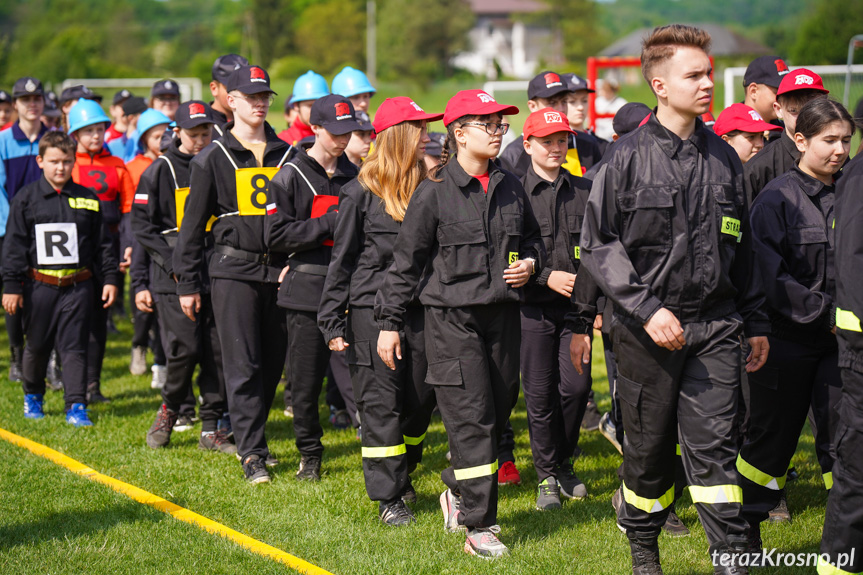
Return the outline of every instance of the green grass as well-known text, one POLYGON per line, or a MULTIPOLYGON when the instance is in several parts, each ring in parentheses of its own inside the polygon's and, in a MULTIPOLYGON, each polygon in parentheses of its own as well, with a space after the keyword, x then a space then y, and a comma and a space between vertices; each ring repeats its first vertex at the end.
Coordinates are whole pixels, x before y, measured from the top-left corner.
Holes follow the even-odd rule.
MULTIPOLYGON (((582 502, 565 502, 562 511, 541 513, 534 510, 536 476, 531 464, 523 399, 512 416, 517 441, 516 458, 524 480, 521 486, 500 488, 501 539, 512 549, 511 558, 489 564, 462 554, 463 535, 445 533, 437 499, 443 488, 438 472, 445 467, 446 439, 442 423, 435 418, 428 433, 425 459, 413 477, 419 496, 416 525, 403 529, 386 528, 376 517, 377 506, 367 499, 361 472, 360 446, 350 431, 336 432, 325 421, 324 479, 318 484, 299 483, 292 478, 298 463, 291 422, 284 417, 280 392, 267 427, 271 447, 282 463, 274 469, 272 485, 246 486, 239 463, 231 456, 202 452, 196 447, 199 430, 174 434, 170 448, 154 451, 145 446, 144 436, 160 402, 158 393, 149 388, 149 378, 131 376, 128 371, 130 323, 123 321, 120 335, 110 337, 103 389, 114 401, 91 408, 94 428, 75 430, 63 422, 61 394, 48 391, 45 420, 24 420, 20 385, 8 383, 5 329, 0 330, 0 427, 47 445, 110 476, 128 482, 335 573, 393 573, 622 574, 630 569, 626 538, 617 530, 609 499, 618 485, 615 471, 622 459, 597 431, 582 434, 583 455, 575 467, 592 495, 582 502)), ((0 574, 49 573, 286 573, 289 569, 75 475, 20 448, 0 441, 0 574)), ((825 498, 811 438, 807 429, 794 462, 802 478, 789 488, 789 504, 795 516, 792 524, 764 526, 764 544, 788 552, 816 552, 819 546, 825 498)), ((710 573, 706 539, 687 495, 677 509, 694 534, 681 540, 661 536, 660 544, 666 574, 710 573)), ((602 355, 597 353, 594 384, 601 411, 610 407, 602 355)), ((781 568, 760 573, 809 573, 813 570, 781 568)))

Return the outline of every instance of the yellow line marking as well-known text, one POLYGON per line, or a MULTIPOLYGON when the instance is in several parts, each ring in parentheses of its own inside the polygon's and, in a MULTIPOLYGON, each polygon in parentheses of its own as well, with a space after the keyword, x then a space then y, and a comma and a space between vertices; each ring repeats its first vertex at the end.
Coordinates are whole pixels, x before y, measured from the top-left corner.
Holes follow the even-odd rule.
POLYGON ((333 574, 277 548, 266 544, 139 488, 100 473, 89 467, 44 445, 35 442, 0 428, 0 438, 27 450, 90 480, 101 483, 134 500, 163 512, 181 521, 197 526, 208 532, 222 536, 253 552, 283 564, 301 573, 309 575, 331 575, 333 574))

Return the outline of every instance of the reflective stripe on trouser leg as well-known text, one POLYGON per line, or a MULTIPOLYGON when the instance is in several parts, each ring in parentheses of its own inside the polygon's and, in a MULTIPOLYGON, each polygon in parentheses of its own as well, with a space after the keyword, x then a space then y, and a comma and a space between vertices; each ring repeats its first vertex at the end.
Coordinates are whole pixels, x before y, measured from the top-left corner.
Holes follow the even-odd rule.
POLYGON ((402 455, 406 453, 406 447, 404 443, 396 446, 376 447, 367 447, 363 446, 361 450, 363 458, 379 458, 394 457, 402 455))
POLYGON ((727 485, 707 486, 699 486, 689 485, 688 488, 693 503, 718 504, 723 503, 735 503, 742 504, 743 500, 742 488, 738 485, 726 484, 727 485))
POLYGON ((854 572, 846 571, 824 560, 823 556, 819 556, 817 570, 818 575, 861 575, 860 572, 854 572))
POLYGON ((622 491, 624 499, 628 504, 638 509, 647 513, 655 513, 663 510, 669 507, 674 502, 674 488, 673 486, 657 499, 642 497, 638 495, 627 487, 624 482, 622 485, 622 491))
POLYGON ((777 491, 783 489, 786 482, 787 474, 776 477, 770 475, 762 471, 743 459, 742 455, 738 455, 736 466, 738 471, 742 476, 756 484, 769 489, 777 491))
POLYGON ((462 481, 486 476, 496 474, 498 470, 498 462, 497 460, 492 463, 473 467, 464 469, 454 469, 454 473, 456 481, 462 481))
POLYGON ((424 440, 426 436, 426 432, 421 435, 422 436, 416 437, 403 436, 405 444, 413 446, 421 444, 424 440))
POLYGON ((833 476, 832 471, 824 474, 822 475, 825 486, 825 489, 829 490, 832 489, 833 483, 833 476))

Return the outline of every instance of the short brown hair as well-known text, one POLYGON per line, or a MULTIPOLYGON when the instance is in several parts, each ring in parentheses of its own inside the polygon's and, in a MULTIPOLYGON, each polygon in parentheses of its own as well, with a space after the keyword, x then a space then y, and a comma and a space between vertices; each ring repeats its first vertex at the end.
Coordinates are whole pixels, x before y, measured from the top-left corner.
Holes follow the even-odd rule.
POLYGON ((708 53, 711 42, 711 37, 705 30, 691 26, 675 24, 655 28, 651 34, 643 40, 641 58, 642 73, 645 79, 650 83, 652 70, 658 65, 672 57, 678 47, 685 46, 698 48, 708 53))
POLYGON ((819 90, 809 89, 795 90, 778 95, 776 99, 782 108, 796 107, 798 110, 810 101, 821 98, 827 98, 827 94, 819 90))
POLYGON ((49 148, 55 148, 59 149, 67 154, 75 154, 77 147, 77 143, 68 135, 61 131, 51 131, 44 135, 39 142, 38 152, 40 156, 44 156, 46 152, 49 148))

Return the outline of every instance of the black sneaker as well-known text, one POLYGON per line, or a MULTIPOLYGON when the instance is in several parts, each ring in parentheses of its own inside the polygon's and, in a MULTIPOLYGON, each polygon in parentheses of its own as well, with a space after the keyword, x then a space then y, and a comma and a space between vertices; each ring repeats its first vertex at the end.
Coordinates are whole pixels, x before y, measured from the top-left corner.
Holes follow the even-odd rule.
POLYGON ((155 421, 149 429, 146 435, 146 442, 148 446, 154 449, 165 447, 170 443, 170 439, 174 424, 178 416, 176 412, 167 409, 166 405, 162 404, 157 413, 155 421))
POLYGON ((670 537, 684 537, 690 535, 690 531, 673 510, 672 512, 671 510, 665 523, 662 528, 670 537))
POLYGON ((23 371, 22 367, 23 355, 23 347, 19 346, 10 346, 10 359, 9 380, 12 382, 23 382, 23 371))
POLYGON ((246 457, 242 464, 246 480, 253 485, 261 483, 267 483, 271 481, 269 473, 263 460, 257 455, 253 454, 246 457))
POLYGON ((710 548, 710 555, 714 563, 714 575, 748 575, 749 571, 748 567, 750 558, 746 556, 747 552, 747 543, 745 539, 741 539, 734 541, 729 541, 729 544, 724 544, 716 548, 710 548))
POLYGON ((601 416, 596 404, 594 401, 589 401, 587 404, 581 425, 581 429, 588 431, 593 431, 599 429, 599 424, 601 416))
POLYGON ((775 523, 792 522, 792 517, 788 508, 785 489, 780 490, 780 499, 776 506, 769 512, 768 521, 775 523))
POLYGON ((397 499, 389 503, 381 502, 379 505, 379 516, 383 523, 392 526, 406 526, 416 521, 414 514, 401 499, 397 499))
POLYGON ((417 495, 415 490, 412 485, 412 482, 410 476, 408 476, 406 485, 402 490, 400 496, 401 500, 407 503, 415 503, 417 500, 417 495))
POLYGON ((273 467, 278 466, 280 462, 272 453, 268 453, 267 457, 265 459, 265 463, 267 467, 273 467))
POLYGON ((555 478, 550 476, 544 479, 538 486, 538 494, 536 502, 536 509, 541 511, 562 508, 560 497, 561 491, 559 486, 555 478))
POLYGON ((191 416, 184 414, 180 414, 177 419, 174 425, 174 431, 181 432, 191 430, 194 426, 194 422, 191 416))
POLYGON ((630 546, 633 570, 633 575, 663 575, 660 563, 658 543, 656 538, 649 538, 629 537, 630 546))
POLYGON ((585 485, 573 472, 571 460, 567 460, 555 467, 555 474, 560 490, 560 494, 569 499, 584 499, 588 494, 585 485))
POLYGON ((46 383, 53 391, 60 391, 64 389, 63 380, 62 369, 57 351, 53 350, 49 358, 46 376, 46 383))
POLYGON ((296 474, 296 479, 301 480, 320 481, 321 465, 321 461, 320 457, 310 456, 302 456, 299 468, 296 474))
POLYGON ((88 404, 99 403, 105 403, 110 402, 110 398, 105 396, 101 393, 100 384, 99 380, 88 384, 87 389, 86 396, 88 404))
POLYGON ((201 450, 217 451, 222 453, 231 454, 237 453, 237 447, 227 439, 219 430, 214 432, 202 432, 200 438, 198 446, 201 450))

